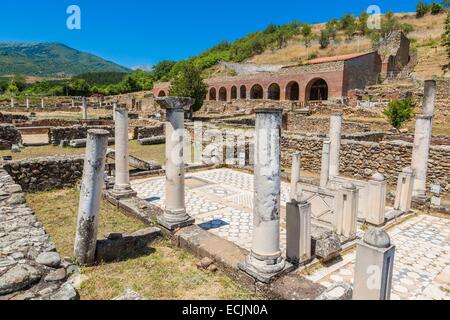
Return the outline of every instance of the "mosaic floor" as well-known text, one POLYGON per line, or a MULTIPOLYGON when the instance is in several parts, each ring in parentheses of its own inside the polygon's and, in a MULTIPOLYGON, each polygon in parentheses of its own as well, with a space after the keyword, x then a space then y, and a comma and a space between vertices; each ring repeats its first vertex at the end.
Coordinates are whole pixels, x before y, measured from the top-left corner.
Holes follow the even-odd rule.
MULTIPOLYGON (((397 247, 395 260, 392 299, 450 299, 450 220, 427 216, 419 216, 411 219, 389 231, 394 243, 397 247)), ((252 237, 253 175, 228 169, 218 169, 190 174, 186 175, 186 205, 188 213, 196 219, 196 223, 204 229, 239 246, 250 250, 252 237)), ((329 286, 341 281, 352 282, 355 254, 352 252, 343 256, 343 260, 328 267, 324 267, 307 276, 311 280, 329 286)), ((165 177, 160 177, 141 180, 136 180, 132 182, 133 189, 138 192, 139 197, 162 207, 164 203, 164 187, 165 177)), ((289 187, 288 183, 282 183, 281 197, 283 206, 287 200, 289 193, 289 187)), ((281 250, 285 253, 286 231, 282 226, 281 231, 281 250)), ((362 229, 357 234, 362 235, 362 229)))

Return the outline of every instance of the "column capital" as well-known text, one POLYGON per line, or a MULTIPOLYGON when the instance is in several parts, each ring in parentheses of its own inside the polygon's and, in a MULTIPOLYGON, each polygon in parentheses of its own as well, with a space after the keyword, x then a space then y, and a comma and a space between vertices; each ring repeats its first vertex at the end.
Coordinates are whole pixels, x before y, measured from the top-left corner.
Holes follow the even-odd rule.
POLYGON ((106 130, 102 129, 90 129, 89 131, 88 129, 88 134, 98 136, 109 136, 110 133, 106 130))
POLYGON ((189 111, 191 106, 195 103, 195 99, 188 97, 160 97, 155 99, 155 101, 162 109, 173 110, 180 110, 189 111))
POLYGON ((256 108, 255 109, 255 113, 282 113, 283 111, 283 109, 278 107, 258 107, 256 108))
POLYGON ((389 236, 387 232, 386 233, 383 229, 377 228, 371 228, 366 232, 365 233, 363 238, 363 242, 371 246, 378 248, 389 248, 391 245, 391 241, 389 236))

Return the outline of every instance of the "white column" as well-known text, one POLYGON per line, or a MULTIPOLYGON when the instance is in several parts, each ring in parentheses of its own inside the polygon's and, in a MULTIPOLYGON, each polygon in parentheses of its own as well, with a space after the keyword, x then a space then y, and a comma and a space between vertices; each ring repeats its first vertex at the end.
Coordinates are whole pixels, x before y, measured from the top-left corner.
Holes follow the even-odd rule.
POLYGON ((412 159, 412 163, 411 167, 415 173, 414 187, 413 192, 413 196, 418 197, 426 197, 426 187, 428 167, 429 154, 431 142, 432 122, 432 116, 424 115, 418 115, 416 122, 416 127, 413 150, 412 159))
POLYGON ((280 244, 280 189, 281 185, 280 176, 281 170, 280 163, 281 158, 280 147, 282 116, 282 110, 277 108, 256 108, 255 151, 254 178, 254 209, 253 224, 252 247, 251 252, 244 263, 239 264, 240 268, 262 282, 270 282, 274 276, 281 272, 285 267, 285 261, 281 255, 280 244))
POLYGON ((356 255, 353 300, 390 300, 395 252, 395 247, 391 242, 389 235, 381 229, 371 228, 366 232, 362 241, 358 241, 356 255))
POLYGON ((348 238, 352 238, 356 235, 357 227, 358 199, 358 191, 354 184, 350 183, 345 183, 337 193, 335 201, 336 208, 334 214, 335 218, 334 227, 338 235, 342 235, 348 238))
POLYGON ((184 156, 184 121, 185 111, 189 111, 191 106, 194 104, 194 99, 190 98, 174 97, 162 97, 155 100, 161 108, 166 110, 166 164, 165 169, 166 173, 165 194, 165 208, 164 215, 158 218, 158 222, 167 229, 172 230, 193 224, 194 220, 187 214, 185 206, 185 181, 184 177, 185 173, 184 156))
POLYGON ((330 130, 329 137, 331 142, 330 149, 330 169, 329 174, 333 177, 338 176, 340 171, 340 155, 341 143, 342 123, 343 119, 342 117, 342 113, 332 113, 330 120, 330 130))
POLYGON ((368 197, 367 208, 365 220, 370 224, 378 226, 384 224, 385 219, 386 203, 387 183, 383 176, 379 173, 375 173, 369 181, 368 184, 368 197))
POLYGON ((29 110, 30 106, 29 99, 27 96, 26 101, 26 109, 29 110))
POLYGON ((117 104, 115 101, 113 104, 113 119, 115 122, 116 118, 116 112, 117 104))
POLYGON ((203 162, 203 122, 199 121, 195 121, 194 124, 194 163, 198 164, 202 164, 203 162))
POLYGON ((425 82, 424 91, 423 108, 422 114, 430 116, 434 116, 435 109, 436 91, 436 81, 434 80, 426 80, 425 82))
POLYGON ((321 166, 320 187, 322 188, 326 188, 329 181, 330 171, 330 149, 331 141, 329 140, 324 140, 323 143, 321 166))
POLYGON ((74 99, 71 100, 72 108, 76 107, 75 106, 75 102, 74 99))
POLYGON ((394 210, 400 211, 402 212, 406 212, 410 211, 411 207, 413 189, 414 179, 414 171, 409 167, 403 169, 399 176, 398 181, 396 192, 396 196, 394 206, 394 210))
POLYGON ((115 127, 115 182, 112 194, 118 198, 127 198, 136 195, 136 194, 131 187, 129 176, 129 157, 128 134, 128 110, 125 108, 116 108, 115 112, 116 116, 115 127))
POLYGON ((88 110, 87 101, 86 97, 83 97, 82 104, 83 120, 87 120, 88 118, 88 110))
POLYGON ((13 108, 14 108, 14 98, 11 98, 10 103, 10 107, 13 108))
POLYGON ((45 103, 44 98, 41 98, 41 109, 45 109, 45 103))
POLYGON ((104 182, 103 178, 108 140, 109 132, 105 130, 88 130, 87 142, 82 181, 81 185, 77 228, 74 249, 74 255, 78 262, 88 265, 93 264, 95 258, 95 254, 97 238, 97 230, 102 193, 104 182))
POLYGON ((287 231, 286 238, 286 256, 288 261, 294 264, 301 264, 311 259, 311 204, 306 202, 299 202, 293 201, 286 204, 286 227, 287 231))
POLYGON ((295 152, 292 156, 291 178, 290 196, 291 200, 299 201, 301 197, 301 196, 298 195, 298 188, 297 186, 300 178, 301 162, 301 153, 299 152, 295 152))

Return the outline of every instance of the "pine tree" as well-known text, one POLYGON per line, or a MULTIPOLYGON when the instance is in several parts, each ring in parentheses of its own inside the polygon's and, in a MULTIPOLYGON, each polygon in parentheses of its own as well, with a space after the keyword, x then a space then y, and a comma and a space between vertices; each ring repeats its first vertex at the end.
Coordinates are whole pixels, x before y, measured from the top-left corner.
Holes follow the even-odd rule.
POLYGON ((442 43, 447 49, 448 56, 450 57, 450 11, 447 16, 444 28, 444 33, 442 37, 442 43))

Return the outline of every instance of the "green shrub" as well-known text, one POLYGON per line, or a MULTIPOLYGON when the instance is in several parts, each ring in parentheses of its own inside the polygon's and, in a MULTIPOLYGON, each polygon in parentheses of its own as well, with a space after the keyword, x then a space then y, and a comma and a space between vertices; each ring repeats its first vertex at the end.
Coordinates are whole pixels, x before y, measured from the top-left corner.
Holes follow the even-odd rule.
POLYGON ((436 15, 440 13, 444 10, 443 6, 435 2, 433 2, 430 7, 431 14, 436 15))
POLYGON ((430 8, 430 6, 424 1, 422 0, 418 2, 416 6, 416 17, 419 18, 423 17, 424 16, 429 12, 430 8))
POLYGON ((384 111, 383 109, 383 114, 387 117, 390 123, 394 128, 399 129, 409 120, 414 116, 414 106, 411 98, 406 98, 404 99, 391 101, 388 106, 384 111))

